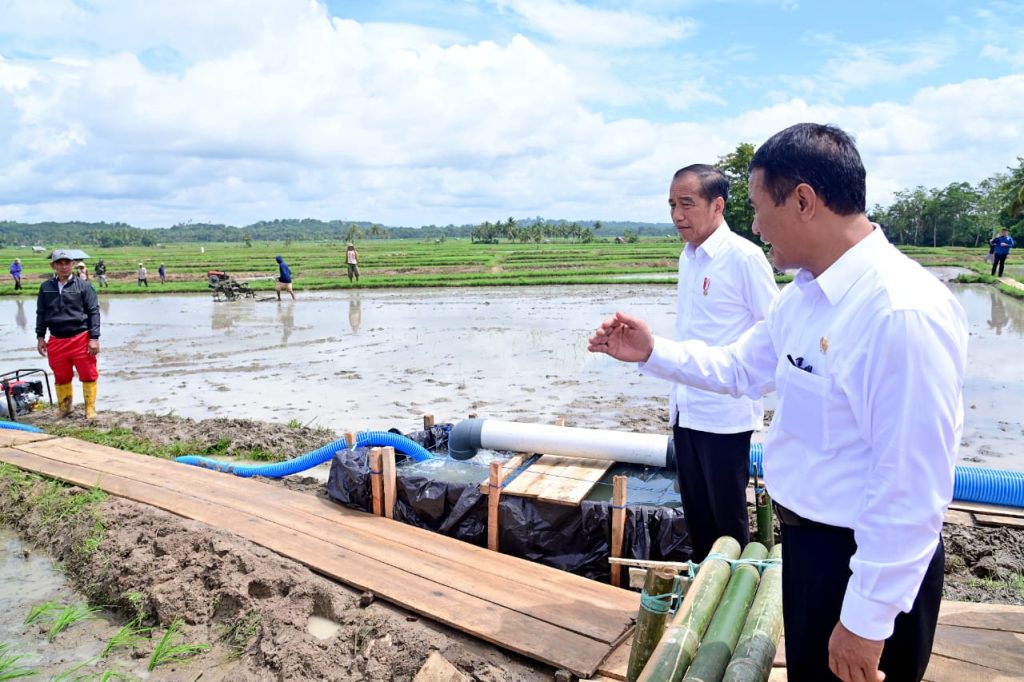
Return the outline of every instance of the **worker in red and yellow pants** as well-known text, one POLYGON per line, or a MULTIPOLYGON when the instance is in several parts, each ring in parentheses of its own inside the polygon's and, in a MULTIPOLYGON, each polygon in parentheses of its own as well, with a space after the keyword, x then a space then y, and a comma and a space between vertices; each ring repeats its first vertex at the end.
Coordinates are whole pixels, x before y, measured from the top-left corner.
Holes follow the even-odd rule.
POLYGON ((72 380, 76 369, 83 386, 86 417, 92 419, 96 414, 96 383, 98 378, 97 359, 99 352, 100 314, 97 296, 91 285, 82 279, 72 276, 72 260, 65 250, 55 250, 50 256, 54 277, 41 284, 37 302, 36 331, 38 352, 47 358, 54 375, 55 388, 61 415, 66 416, 71 413, 73 397, 72 380), (51 335, 46 339, 47 329, 51 335))

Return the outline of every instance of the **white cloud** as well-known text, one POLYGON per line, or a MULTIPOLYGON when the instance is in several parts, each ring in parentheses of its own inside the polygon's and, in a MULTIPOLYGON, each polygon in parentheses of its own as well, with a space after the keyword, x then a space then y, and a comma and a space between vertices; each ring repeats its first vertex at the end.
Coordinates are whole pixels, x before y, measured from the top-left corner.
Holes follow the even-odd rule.
MULTIPOLYGON (((781 128, 806 119, 839 124, 856 134, 868 167, 870 201, 885 201, 892 192, 912 185, 941 186, 955 180, 975 181, 1000 170, 1021 152, 1024 76, 976 80, 921 90, 905 101, 843 107, 809 80, 803 99, 781 90, 771 105, 732 115, 663 124, 637 118, 610 121, 592 103, 616 79, 594 67, 595 54, 573 58, 521 35, 498 42, 461 40, 450 32, 396 24, 366 24, 329 17, 321 5, 290 0, 255 0, 220 14, 220 3, 198 3, 173 13, 158 4, 108 1, 95 13, 70 11, 66 17, 50 15, 59 36, 45 59, 0 58, 0 218, 121 220, 140 225, 167 225, 189 218, 236 224, 292 216, 354 219, 405 225, 493 220, 511 215, 667 221, 664 198, 670 173, 689 162, 712 162, 745 141, 759 143, 781 128), (158 43, 188 57, 179 71, 150 69, 138 53, 158 43), (76 44, 69 32, 91 30, 102 50, 76 44), (223 28, 224 41, 209 40, 223 28)), ((911 74, 929 68, 930 51, 912 46, 872 61, 867 53, 847 52, 832 72, 864 87, 893 65, 911 74)), ((717 104, 724 91, 714 92, 698 76, 677 97, 681 110, 696 100, 717 104)), ((27 22, 36 4, 18 2, 17 20, 27 22)), ((623 90, 605 97, 654 97, 654 92, 623 90)), ((18 26, 27 38, 44 40, 43 28, 18 26)))
POLYGON ((628 11, 599 9, 568 0, 495 0, 498 6, 512 10, 523 18, 532 29, 548 36, 560 43, 613 49, 626 47, 659 45, 671 41, 681 41, 694 34, 696 23, 688 19, 656 17, 628 11))

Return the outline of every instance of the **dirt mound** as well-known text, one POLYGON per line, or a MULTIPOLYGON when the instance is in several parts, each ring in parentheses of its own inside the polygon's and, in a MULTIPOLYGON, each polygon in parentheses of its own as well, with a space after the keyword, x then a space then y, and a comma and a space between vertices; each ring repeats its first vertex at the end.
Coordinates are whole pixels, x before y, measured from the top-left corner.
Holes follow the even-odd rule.
MULTIPOLYGON (((46 548, 63 565, 73 581, 95 603, 118 605, 125 614, 144 613, 144 624, 167 624, 178 618, 185 620, 189 642, 219 643, 220 651, 234 647, 240 658, 224 680, 411 680, 432 651, 438 651, 473 681, 551 680, 552 669, 508 655, 489 645, 360 594, 317 575, 300 564, 233 535, 141 504, 113 497, 105 498, 92 513, 66 518, 57 529, 40 505, 31 503, 34 490, 26 493, 0 482, 0 516, 30 540, 46 548), (102 542, 90 552, 81 551, 98 518, 105 528, 102 542)), ((67 496, 83 496, 91 493, 71 486, 62 493, 67 496)))

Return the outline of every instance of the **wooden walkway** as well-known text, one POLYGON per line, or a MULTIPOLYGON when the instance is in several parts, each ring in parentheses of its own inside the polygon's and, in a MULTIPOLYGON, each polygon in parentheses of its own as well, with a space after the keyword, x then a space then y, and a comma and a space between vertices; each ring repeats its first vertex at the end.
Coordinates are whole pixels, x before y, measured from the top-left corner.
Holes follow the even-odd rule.
POLYGON ((226 530, 303 563, 315 571, 487 641, 583 677, 592 676, 611 651, 630 634, 639 603, 639 595, 373 515, 257 480, 245 479, 67 438, 7 430, 0 431, 0 461, 85 487, 94 487, 226 530))

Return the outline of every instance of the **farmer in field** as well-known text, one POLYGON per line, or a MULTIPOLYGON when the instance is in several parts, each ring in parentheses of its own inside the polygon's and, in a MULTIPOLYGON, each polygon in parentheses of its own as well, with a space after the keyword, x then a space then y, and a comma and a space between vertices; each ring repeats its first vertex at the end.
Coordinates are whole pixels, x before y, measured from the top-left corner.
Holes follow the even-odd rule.
POLYGON ((73 265, 68 253, 59 249, 50 254, 50 262, 55 275, 40 286, 37 303, 36 322, 37 352, 46 358, 53 373, 60 414, 65 417, 71 413, 73 397, 72 380, 76 369, 83 388, 86 417, 90 419, 96 416, 96 383, 98 378, 97 359, 100 349, 100 311, 96 292, 86 280, 72 275, 73 265), (50 335, 46 340, 47 329, 50 335))
POLYGON ((275 259, 279 267, 279 275, 275 287, 278 301, 281 301, 281 291, 285 289, 290 293, 293 300, 297 299, 293 290, 293 280, 291 270, 279 254, 275 259))
POLYGON ((865 214, 866 173, 851 136, 835 127, 801 123, 775 135, 756 151, 750 165, 750 200, 755 212, 753 231, 773 247, 770 254, 777 268, 800 268, 792 285, 785 288, 764 318, 732 345, 714 347, 695 339, 681 343, 655 337, 641 320, 619 313, 602 323, 590 341, 590 350, 637 363, 645 373, 715 391, 755 398, 777 389, 779 402, 763 451, 766 483, 778 506, 783 542, 783 601, 787 672, 793 682, 839 679, 846 681, 921 680, 928 664, 942 593, 944 553, 941 538, 944 510, 952 498, 954 462, 963 426, 963 390, 968 334, 966 315, 948 288, 892 246, 865 214))
POLYGON ((158 269, 158 274, 161 285, 166 283, 166 271, 165 264, 161 263, 158 269))
POLYGON ((106 267, 104 259, 99 259, 94 267, 94 273, 101 287, 105 287, 108 286, 106 278, 106 267))
POLYGON ((358 282, 360 274, 358 264, 358 253, 353 243, 348 243, 346 253, 347 274, 351 285, 354 276, 356 282, 358 282))
POLYGON ((991 240, 993 258, 991 275, 1001 277, 1003 276, 1005 262, 1009 254, 1010 250, 1014 245, 1014 240, 1009 235, 1008 229, 1004 228, 1000 231, 1000 234, 991 240))
POLYGON ((14 281, 14 290, 17 291, 22 289, 21 277, 22 275, 22 266, 20 258, 16 258, 11 264, 9 270, 11 276, 14 281))
POLYGON ((137 278, 138 286, 146 286, 148 289, 148 270, 141 261, 138 265, 137 278))

